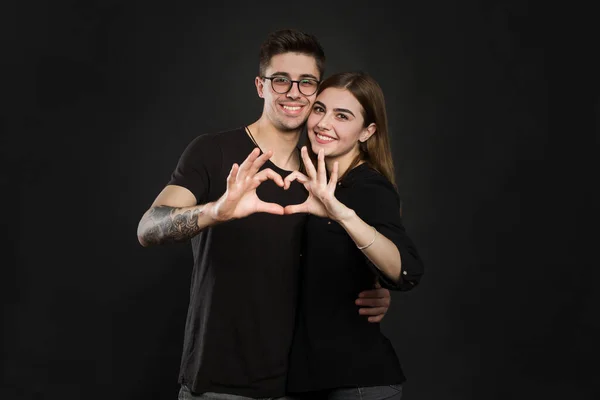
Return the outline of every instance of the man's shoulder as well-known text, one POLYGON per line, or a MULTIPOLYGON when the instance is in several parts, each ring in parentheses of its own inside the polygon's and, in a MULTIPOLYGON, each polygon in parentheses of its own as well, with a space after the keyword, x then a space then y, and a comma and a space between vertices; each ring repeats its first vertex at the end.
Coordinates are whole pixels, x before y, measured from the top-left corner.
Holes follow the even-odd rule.
POLYGON ((199 134, 191 139, 188 143, 187 148, 187 152, 198 153, 196 152, 204 153, 207 151, 212 152, 214 147, 225 148, 232 146, 237 146, 235 145, 244 139, 245 132, 243 128, 235 128, 237 129, 226 130, 199 134))
POLYGON ((222 147, 228 147, 235 144, 237 142, 242 140, 246 140, 245 137, 246 133, 243 127, 233 129, 211 132, 200 134, 193 138, 191 142, 194 144, 206 146, 215 145, 222 147))

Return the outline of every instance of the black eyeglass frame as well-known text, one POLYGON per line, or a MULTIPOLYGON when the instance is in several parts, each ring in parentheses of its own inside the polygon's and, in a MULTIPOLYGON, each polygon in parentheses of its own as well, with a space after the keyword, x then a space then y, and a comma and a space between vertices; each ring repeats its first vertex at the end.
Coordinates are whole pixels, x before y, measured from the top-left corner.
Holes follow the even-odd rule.
POLYGON ((298 80, 292 80, 284 76, 271 76, 269 77, 265 76, 261 76, 261 79, 269 79, 271 82, 271 86, 274 91, 279 94, 285 94, 289 92, 292 88, 295 82, 298 88, 299 92, 306 96, 310 96, 316 93, 321 82, 321 81, 311 78, 306 78, 298 80), (273 79, 277 79, 275 78, 284 79, 290 82, 289 87, 286 91, 282 92, 277 91, 273 86, 273 79), (300 82, 309 80, 310 81, 316 82, 316 87, 313 93, 307 94, 303 92, 300 86, 300 82))

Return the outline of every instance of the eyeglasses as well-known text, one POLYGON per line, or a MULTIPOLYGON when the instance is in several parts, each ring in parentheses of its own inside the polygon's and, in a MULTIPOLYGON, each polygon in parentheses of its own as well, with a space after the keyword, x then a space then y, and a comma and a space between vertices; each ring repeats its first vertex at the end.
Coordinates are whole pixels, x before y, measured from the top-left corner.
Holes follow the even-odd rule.
POLYGON ((284 94, 288 93, 291 89, 294 83, 297 83, 298 89, 302 94, 306 96, 310 96, 314 94, 317 90, 320 82, 314 79, 307 78, 299 80, 292 80, 286 77, 280 76, 273 76, 269 77, 263 76, 262 79, 269 79, 271 82, 271 86, 274 91, 279 94, 284 94))

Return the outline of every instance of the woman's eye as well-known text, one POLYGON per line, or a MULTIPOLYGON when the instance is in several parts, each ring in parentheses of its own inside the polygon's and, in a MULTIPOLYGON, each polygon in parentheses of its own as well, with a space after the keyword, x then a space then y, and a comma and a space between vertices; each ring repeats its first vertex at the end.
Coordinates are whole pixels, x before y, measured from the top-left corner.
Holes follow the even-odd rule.
POLYGON ((338 114, 338 118, 345 120, 349 119, 348 118, 345 114, 338 114))

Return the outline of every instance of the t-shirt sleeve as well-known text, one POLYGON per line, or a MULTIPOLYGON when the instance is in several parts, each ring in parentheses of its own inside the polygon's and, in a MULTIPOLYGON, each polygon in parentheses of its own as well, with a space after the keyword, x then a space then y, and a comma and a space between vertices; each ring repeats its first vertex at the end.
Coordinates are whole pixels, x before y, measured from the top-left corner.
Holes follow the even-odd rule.
POLYGON ((394 243, 398 249, 401 259, 401 277, 399 282, 394 282, 382 272, 365 256, 367 263, 379 279, 381 286, 393 290, 408 291, 418 284, 424 272, 424 266, 421 258, 414 244, 408 235, 402 223, 400 212, 400 198, 393 186, 387 180, 382 179, 370 179, 356 187, 352 197, 354 210, 360 218, 377 229, 379 233, 394 243))
POLYGON ((197 137, 190 142, 180 157, 177 165, 175 169, 172 173, 168 185, 176 185, 184 187, 191 191, 195 196, 197 204, 203 204, 207 202, 210 193, 211 177, 214 179, 214 171, 220 164, 222 157, 221 150, 213 134, 205 134, 197 137))

